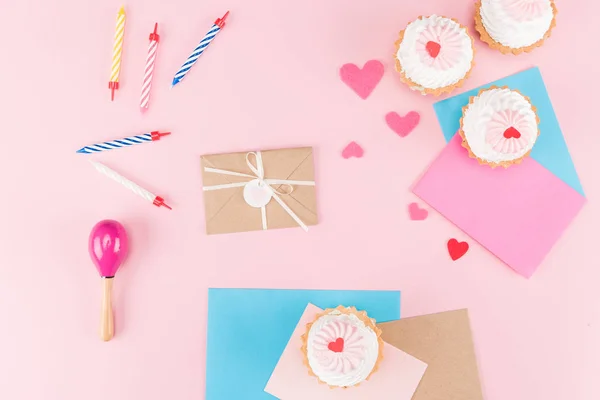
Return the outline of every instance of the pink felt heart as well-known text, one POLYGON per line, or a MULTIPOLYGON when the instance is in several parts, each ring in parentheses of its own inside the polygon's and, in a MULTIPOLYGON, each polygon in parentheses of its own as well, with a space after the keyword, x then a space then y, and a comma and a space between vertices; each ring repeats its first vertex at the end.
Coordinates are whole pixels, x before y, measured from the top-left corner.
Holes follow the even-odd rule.
POLYGON ((364 155, 364 151, 360 145, 353 141, 354 142, 350 142, 343 150, 342 153, 342 157, 346 159, 352 157, 360 158, 364 155))
POLYGON ((409 204, 408 208, 410 219, 416 221, 420 220, 424 220, 426 219, 428 215, 428 211, 419 207, 418 204, 414 202, 409 204))
POLYGON ((384 65, 379 61, 375 60, 371 60, 366 63, 362 69, 354 64, 350 63, 343 65, 340 69, 340 76, 342 80, 346 84, 363 99, 366 99, 371 93, 380 81, 384 72, 384 65))
POLYGON ((418 112, 411 111, 403 117, 395 112, 389 112, 385 118, 387 123, 389 127, 401 137, 406 137, 418 124, 420 120, 420 116, 418 112))

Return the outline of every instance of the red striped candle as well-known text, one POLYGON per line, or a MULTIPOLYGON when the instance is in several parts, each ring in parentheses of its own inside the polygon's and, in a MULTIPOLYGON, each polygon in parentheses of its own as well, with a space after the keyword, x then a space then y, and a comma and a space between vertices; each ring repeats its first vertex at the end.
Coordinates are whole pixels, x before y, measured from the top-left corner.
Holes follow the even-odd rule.
POLYGON ((149 43, 148 52, 145 65, 143 82, 141 91, 140 104, 140 109, 143 113, 148 109, 153 76, 154 68, 158 45, 159 40, 159 36, 157 33, 157 23, 155 23, 154 32, 150 34, 149 38, 150 42, 149 43))

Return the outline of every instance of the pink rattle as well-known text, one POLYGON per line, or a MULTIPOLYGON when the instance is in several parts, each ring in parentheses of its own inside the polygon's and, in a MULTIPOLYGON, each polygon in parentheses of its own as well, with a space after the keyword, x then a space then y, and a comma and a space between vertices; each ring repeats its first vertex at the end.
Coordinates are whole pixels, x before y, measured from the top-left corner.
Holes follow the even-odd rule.
POLYGON ((96 224, 91 231, 89 239, 89 253, 102 278, 103 294, 100 335, 103 341, 110 341, 114 334, 114 321, 112 309, 111 298, 113 279, 116 272, 127 255, 128 247, 128 240, 126 232, 124 228, 119 222, 112 220, 103 220, 96 224))

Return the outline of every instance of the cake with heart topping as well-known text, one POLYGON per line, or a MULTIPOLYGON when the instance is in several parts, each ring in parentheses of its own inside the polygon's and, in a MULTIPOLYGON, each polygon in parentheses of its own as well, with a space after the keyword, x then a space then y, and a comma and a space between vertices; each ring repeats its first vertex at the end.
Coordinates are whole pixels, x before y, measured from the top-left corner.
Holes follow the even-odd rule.
POLYGON ((491 47, 500 51, 505 54, 519 54, 523 52, 528 52, 539 46, 549 37, 552 29, 556 24, 557 9, 554 0, 480 0, 476 3, 475 20, 475 26, 480 35, 481 39, 491 47))
POLYGON ((380 336, 382 331, 376 327, 375 321, 367 316, 366 312, 357 310, 353 307, 338 306, 334 309, 328 309, 317 315, 314 322, 307 324, 306 334, 302 335, 304 361, 310 374, 316 376, 321 383, 327 384, 331 387, 339 387, 346 388, 358 385, 369 378, 377 369, 379 362, 382 358, 383 342, 380 336))
POLYGON ((534 107, 527 96, 523 96, 520 92, 504 87, 492 87, 488 89, 482 89, 477 96, 471 97, 469 103, 463 109, 459 133, 463 140, 462 145, 469 150, 470 156, 477 159, 482 164, 486 164, 493 167, 502 166, 506 168, 511 165, 519 163, 530 153, 539 135, 539 118, 534 107))
POLYGON ((455 88, 460 86, 469 75, 474 64, 474 41, 465 27, 456 20, 436 15, 426 17, 422 16, 412 22, 402 31, 396 45, 395 63, 402 80, 412 89, 419 91, 423 94, 432 94, 437 95, 450 92, 455 88))

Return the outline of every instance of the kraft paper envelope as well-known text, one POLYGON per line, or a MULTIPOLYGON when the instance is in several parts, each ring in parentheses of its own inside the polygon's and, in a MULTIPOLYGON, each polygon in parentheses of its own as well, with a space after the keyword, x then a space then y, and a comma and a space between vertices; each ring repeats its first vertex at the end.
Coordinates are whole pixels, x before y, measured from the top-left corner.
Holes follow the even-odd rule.
POLYGON ((386 343, 383 348, 383 358, 380 362, 378 370, 367 380, 363 382, 358 386, 345 389, 339 388, 331 388, 325 384, 319 383, 316 377, 309 375, 308 369, 303 363, 303 358, 301 350, 301 336, 306 330, 306 324, 313 321, 315 316, 323 310, 310 303, 301 318, 265 388, 266 392, 280 399, 290 400, 411 400, 414 393, 427 368, 427 364, 397 348, 386 343))
POLYGON ((459 310, 415 317, 377 324, 383 331, 382 337, 384 341, 404 351, 428 364, 427 369, 414 395, 411 400, 483 400, 483 398, 467 309, 459 310))
POLYGON ((305 226, 314 225, 318 223, 314 180, 313 151, 310 147, 251 152, 229 153, 202 156, 201 161, 204 191, 206 230, 208 234, 215 234, 294 227, 301 226, 279 202, 273 197, 264 208, 266 214, 259 208, 251 207, 244 198, 244 186, 239 186, 258 178, 248 164, 249 160, 258 170, 256 154, 259 154, 264 170, 264 179, 294 181, 299 183, 286 185, 274 184, 270 186, 280 194, 275 194, 305 226), (220 170, 228 173, 216 173, 207 171, 207 168, 220 170), (217 187, 237 184, 237 187, 228 187, 208 190, 217 187), (244 176, 239 176, 228 174, 229 172, 244 176))

